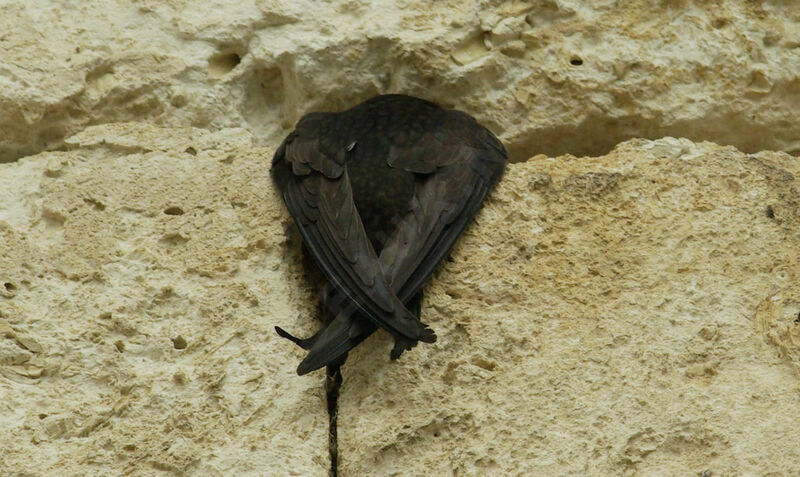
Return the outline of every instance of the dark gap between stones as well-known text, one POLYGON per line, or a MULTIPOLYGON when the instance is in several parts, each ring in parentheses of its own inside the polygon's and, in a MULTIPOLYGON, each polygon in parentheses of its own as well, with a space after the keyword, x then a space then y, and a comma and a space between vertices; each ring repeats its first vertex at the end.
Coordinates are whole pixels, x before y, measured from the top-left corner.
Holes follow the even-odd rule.
POLYGON ((330 473, 331 477, 338 477, 338 430, 337 425, 339 392, 342 382, 342 376, 340 366, 336 365, 326 367, 326 375, 325 386, 327 401, 327 405, 329 416, 329 450, 331 465, 331 469, 330 473))
POLYGON ((538 154, 555 157, 565 154, 594 157, 606 155, 620 143, 633 138, 640 138, 654 140, 667 136, 690 139, 694 142, 710 141, 723 146, 733 146, 745 153, 754 153, 767 150, 783 151, 795 156, 800 154, 800 148, 785 139, 787 128, 770 123, 758 123, 737 112, 732 112, 725 114, 711 114, 707 117, 681 121, 665 124, 663 119, 657 116, 648 117, 636 114, 624 117, 612 117, 600 114, 588 114, 581 123, 556 125, 538 128, 533 127, 514 139, 504 141, 511 163, 524 162, 538 154))

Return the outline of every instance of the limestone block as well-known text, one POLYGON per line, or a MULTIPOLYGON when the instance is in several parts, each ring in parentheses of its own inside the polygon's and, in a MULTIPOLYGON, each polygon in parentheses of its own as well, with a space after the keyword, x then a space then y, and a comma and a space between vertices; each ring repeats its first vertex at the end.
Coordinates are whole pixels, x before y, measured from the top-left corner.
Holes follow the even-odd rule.
POLYGON ((303 278, 298 247, 287 247, 280 202, 268 174, 271 150, 252 146, 252 137, 243 130, 160 129, 143 123, 94 126, 67 141, 68 151, 44 153, 0 166, 0 470, 1 475, 254 475, 329 475, 328 417, 322 376, 297 377, 293 370, 303 354, 274 334, 276 321, 308 333, 314 300, 303 278))
POLYGON ((378 93, 405 92, 459 108, 476 116, 504 140, 515 162, 537 154, 601 155, 625 138, 674 136, 734 145, 747 152, 771 149, 800 153, 800 11, 792 1, 747 2, 560 0, 509 2, 495 0, 374 2, 361 0, 248 2, 161 0, 82 2, 59 0, 7 0, 0 21, 0 161, 11 160, 43 150, 63 147, 63 139, 92 124, 122 121, 151 121, 164 126, 192 126, 215 130, 230 127, 246 127, 262 145, 275 146, 302 114, 312 109, 341 109, 378 93))
POLYGON ((292 371, 304 354, 273 334, 275 323, 302 335, 316 329, 314 297, 303 275, 298 241, 267 175, 270 153, 304 112, 346 108, 377 93, 411 93, 473 114, 502 138, 515 162, 542 155, 511 167, 486 208, 428 288, 424 316, 441 337, 436 346, 420 346, 396 363, 388 363, 389 340, 381 332, 353 353, 346 368, 339 415, 339 475, 531 475, 695 475, 800 474, 797 425, 800 365, 797 159, 771 150, 800 154, 800 11, 792 0, 736 1, 633 0, 453 1, 278 0, 249 2, 6 0, 0 8, 0 163, 0 190, 0 474, 10 468, 19 475, 326 475, 329 469, 328 417, 321 373, 299 379, 292 371), (621 140, 668 136, 733 145, 739 149, 672 139, 627 142, 604 157, 621 140))
POLYGON ((352 353, 344 369, 338 408, 339 475, 660 475, 799 475, 800 467, 800 293, 800 161, 784 153, 744 154, 731 147, 666 138, 628 141, 604 157, 535 157, 524 163, 510 165, 499 186, 427 288, 421 316, 440 337, 435 345, 420 345, 393 364, 388 358, 392 340, 380 332, 352 353))

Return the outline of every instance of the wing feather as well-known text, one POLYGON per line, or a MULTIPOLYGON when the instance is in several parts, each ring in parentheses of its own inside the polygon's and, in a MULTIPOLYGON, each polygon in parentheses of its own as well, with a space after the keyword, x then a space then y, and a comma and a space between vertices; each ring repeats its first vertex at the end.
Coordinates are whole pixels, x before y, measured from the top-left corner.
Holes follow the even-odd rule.
POLYGON ((419 297, 420 290, 480 208, 483 201, 502 173, 507 156, 502 144, 492 133, 464 113, 435 109, 434 105, 417 99, 394 95, 379 97, 352 109, 355 126, 364 125, 357 135, 367 134, 374 128, 382 133, 370 139, 383 142, 387 165, 414 173, 418 180, 408 213, 400 220, 377 258, 355 207, 343 149, 338 147, 324 113, 308 114, 280 146, 273 160, 273 173, 307 246, 328 279, 350 302, 318 336, 308 342, 312 348, 297 370, 301 375, 328 364, 342 362, 347 352, 381 326, 391 332, 396 340, 392 359, 421 341, 435 341, 435 334, 405 307, 419 297), (365 123, 357 114, 373 115, 376 123, 365 123), (399 116, 385 119, 388 110, 399 116))
MULTIPOLYGON (((420 290, 480 208, 484 199, 502 172, 502 167, 496 167, 496 157, 479 167, 455 167, 437 172, 418 185, 409 213, 404 217, 382 250, 380 258, 386 278, 399 299, 407 304, 420 290)), ((374 332, 376 328, 359 320, 358 315, 352 315, 354 308, 341 311, 315 344, 297 370, 303 374, 338 360, 374 332)), ((391 354, 396 359, 403 351, 413 347, 416 342, 396 337, 397 342, 391 354)))
POLYGON ((321 151, 297 139, 298 145, 293 142, 287 144, 285 148, 286 160, 293 172, 297 171, 293 164, 307 164, 312 169, 308 173, 289 177, 283 189, 285 201, 309 249, 327 278, 356 304, 361 312, 376 323, 394 334, 413 341, 420 340, 431 342, 435 340, 435 334, 412 315, 392 291, 383 275, 380 263, 367 237, 353 201, 351 184, 345 169, 339 171, 333 159, 326 159, 321 151))

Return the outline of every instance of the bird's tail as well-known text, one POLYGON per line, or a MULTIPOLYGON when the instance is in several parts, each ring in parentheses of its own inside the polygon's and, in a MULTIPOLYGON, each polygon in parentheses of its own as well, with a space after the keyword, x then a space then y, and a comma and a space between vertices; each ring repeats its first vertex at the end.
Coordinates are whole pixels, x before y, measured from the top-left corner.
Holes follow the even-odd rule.
MULTIPOLYGON (((344 363, 348 352, 367 338, 377 329, 376 325, 350 308, 339 312, 335 318, 325 327, 309 338, 302 339, 294 336, 277 326, 275 328, 279 335, 292 341, 309 352, 297 368, 297 374, 303 375, 320 368, 330 365, 340 365, 344 363)), ((395 336, 395 344, 390 356, 392 360, 398 359, 404 351, 412 349, 419 342, 415 340, 410 340, 401 336, 395 336)), ((407 305, 410 311, 419 319, 421 310, 422 292, 420 291, 410 299, 407 305)), ((437 340, 433 331, 427 325, 421 324, 423 332, 419 341, 428 342, 433 342, 437 340)))
POLYGON ((375 331, 376 327, 370 322, 358 316, 345 313, 340 313, 316 338, 308 354, 298 366, 297 373, 303 375, 328 365, 338 365, 343 364, 348 352, 375 331))

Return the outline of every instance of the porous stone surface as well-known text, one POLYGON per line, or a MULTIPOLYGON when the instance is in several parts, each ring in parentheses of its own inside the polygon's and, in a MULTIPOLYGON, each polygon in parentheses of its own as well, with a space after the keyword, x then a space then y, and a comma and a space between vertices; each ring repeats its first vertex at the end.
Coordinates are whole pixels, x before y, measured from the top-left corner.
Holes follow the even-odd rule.
POLYGON ((147 120, 165 126, 192 126, 215 130, 228 127, 246 127, 261 144, 276 144, 302 114, 313 109, 339 109, 378 93, 405 92, 459 108, 477 116, 504 140, 514 160, 524 160, 537 153, 601 155, 625 138, 675 136, 735 145, 744 151, 775 150, 800 152, 800 12, 794 0, 741 1, 557 0, 510 2, 497 0, 403 1, 338 0, 330 2, 279 0, 267 2, 158 0, 86 2, 62 0, 12 0, 3 2, 0 29, 0 162, 63 146, 63 139, 91 124, 147 120))
POLYGON ((313 299, 303 278, 298 247, 287 246, 280 202, 268 174, 271 150, 252 146, 252 137, 244 130, 161 129, 145 124, 93 126, 67 141, 69 151, 44 153, 0 166, 0 472, 5 476, 80 475, 327 476, 330 469, 326 399, 321 376, 297 377, 293 370, 303 353, 274 334, 273 325, 279 323, 310 333, 313 299))
POLYGON ((0 7, 0 163, 0 188, 0 475, 326 475, 330 468, 327 412, 322 373, 300 378, 293 371, 303 353, 273 333, 275 323, 303 336, 316 328, 313 294, 303 276, 298 240, 268 178, 268 158, 299 117, 311 110, 340 110, 378 93, 405 92, 467 111, 501 137, 514 161, 558 155, 512 165, 485 209, 428 288, 424 314, 440 336, 436 346, 420 345, 396 363, 388 363, 388 338, 382 332, 354 352, 347 364, 339 407, 339 475, 579 475, 800 475, 796 418, 799 414, 798 168, 796 156, 800 151, 800 14, 794 0, 735 1, 645 0, 444 1, 286 0, 247 2, 7 0, 0 7), (735 146, 740 150, 684 140, 632 141, 603 156, 622 140, 670 135, 735 146))
POLYGON ((392 340, 384 333, 377 334, 353 352, 344 368, 338 411, 339 475, 657 475, 799 475, 800 467, 800 277, 800 160, 784 153, 745 154, 731 147, 667 138, 655 141, 631 140, 602 158, 538 157, 510 166, 496 190, 427 288, 421 317, 439 335, 435 345, 420 345, 393 364, 388 358, 392 340))

